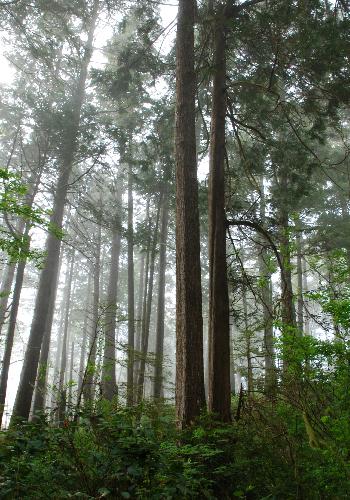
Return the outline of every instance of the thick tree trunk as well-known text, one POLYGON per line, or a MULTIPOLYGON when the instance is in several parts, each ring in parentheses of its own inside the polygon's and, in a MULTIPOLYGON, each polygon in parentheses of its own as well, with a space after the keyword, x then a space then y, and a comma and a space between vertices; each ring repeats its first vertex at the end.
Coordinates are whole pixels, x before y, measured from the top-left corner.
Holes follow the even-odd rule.
POLYGON ((120 225, 119 216, 112 231, 112 243, 110 269, 105 317, 105 325, 104 329, 105 335, 104 344, 104 352, 102 374, 102 390, 103 396, 110 401, 117 393, 116 374, 116 361, 115 357, 116 351, 115 333, 116 325, 117 303, 118 278, 119 274, 119 261, 121 244, 120 225))
POLYGON ((225 182, 225 128, 226 106, 226 50, 225 31, 221 13, 219 13, 216 20, 214 39, 214 70, 212 104, 210 155, 209 208, 209 292, 208 365, 208 408, 223 421, 229 421, 231 417, 230 392, 230 352, 229 309, 226 254, 225 182))
POLYGON ((155 399, 162 397, 163 379, 163 367, 164 345, 164 336, 165 326, 164 322, 165 314, 165 284, 166 264, 167 242, 168 228, 169 210, 167 193, 164 194, 162 205, 162 211, 160 235, 159 275, 158 282, 158 296, 157 313, 156 336, 156 359, 154 379, 154 388, 153 395, 155 399))
POLYGON ((148 351, 149 338, 151 314, 153 295, 154 274, 158 233, 160 209, 160 204, 157 211, 156 222, 154 230, 150 260, 150 267, 148 285, 146 311, 145 320, 143 323, 142 333, 141 350, 140 371, 139 369, 137 388, 137 401, 141 402, 143 396, 146 362, 148 351))
MULTIPOLYGON (((54 292, 54 288, 57 278, 61 241, 51 232, 46 241, 46 257, 40 277, 33 318, 18 389, 12 415, 12 422, 17 418, 27 420, 29 416, 42 343, 45 332, 48 312, 54 292)), ((95 0, 91 17, 89 31, 84 54, 82 60, 80 73, 75 94, 72 100, 72 110, 71 119, 66 118, 67 126, 61 152, 62 163, 56 188, 53 210, 51 221, 54 226, 61 229, 68 188, 74 157, 79 126, 81 110, 85 94, 85 87, 88 71, 88 66, 91 58, 94 32, 98 14, 99 0, 95 0)))
POLYGON ((66 390, 64 386, 67 364, 68 335, 70 319, 71 306, 72 286, 74 270, 75 255, 74 251, 70 257, 70 261, 69 266, 67 270, 67 282, 66 280, 67 289, 65 294, 67 298, 63 330, 62 346, 62 350, 60 368, 58 392, 59 393, 58 410, 58 420, 61 424, 65 416, 66 404, 66 390))
POLYGON ((135 299, 134 294, 134 240, 133 217, 133 175, 131 162, 129 160, 128 173, 128 349, 127 372, 127 405, 131 406, 134 402, 134 364, 135 318, 135 307, 134 303, 135 299))
POLYGON ((197 169, 195 123, 195 109, 196 79, 194 65, 194 25, 196 6, 195 0, 180 0, 178 13, 176 51, 176 170, 176 418, 178 427, 182 428, 191 424, 199 415, 205 403, 203 360, 203 330, 202 307, 199 224, 197 169))

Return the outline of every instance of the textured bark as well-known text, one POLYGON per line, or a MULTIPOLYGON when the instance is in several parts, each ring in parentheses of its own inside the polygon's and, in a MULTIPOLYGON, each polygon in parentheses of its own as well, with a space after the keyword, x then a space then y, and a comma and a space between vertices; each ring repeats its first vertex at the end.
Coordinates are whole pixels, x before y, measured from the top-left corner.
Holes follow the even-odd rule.
POLYGON ((131 163, 129 161, 128 172, 128 350, 127 373, 127 405, 133 405, 134 399, 134 358, 135 324, 135 307, 134 303, 135 299, 134 294, 134 239, 133 216, 133 176, 131 163))
POLYGON ((146 363, 146 359, 148 351, 149 338, 151 314, 153 296, 154 274, 158 233, 160 209, 160 204, 158 207, 152 243, 150 259, 150 266, 148 284, 147 299, 145 319, 143 322, 142 334, 140 367, 138 376, 137 387, 137 401, 141 402, 143 395, 146 363))
POLYGON ((164 194, 162 205, 162 212, 160 234, 160 242, 159 267, 158 290, 157 318, 156 331, 156 352, 155 350, 156 360, 154 378, 154 386, 153 395, 156 399, 162 397, 163 387, 163 367, 164 345, 164 335, 165 327, 164 323, 165 311, 165 284, 166 264, 167 242, 168 228, 169 212, 167 192, 164 194))
POLYGON ((102 374, 102 390, 103 396, 110 401, 117 392, 116 375, 116 366, 115 353, 116 347, 115 336, 116 324, 117 302, 118 281, 119 271, 119 261, 121 244, 120 225, 119 217, 112 231, 112 243, 110 269, 105 317, 105 322, 104 331, 105 335, 104 342, 104 352, 102 374))
POLYGON ((199 224, 197 170, 195 124, 195 108, 196 80, 194 66, 194 25, 196 2, 192 0, 180 0, 178 13, 176 51, 176 128, 175 132, 176 176, 176 418, 178 427, 182 428, 191 424, 200 413, 205 404, 203 361, 203 332, 199 224))
POLYGON ((58 409, 58 420, 61 424, 65 416, 66 404, 66 390, 64 386, 67 364, 68 335, 70 320, 71 305, 72 287, 74 267, 75 257, 74 251, 70 257, 69 267, 67 270, 67 277, 66 284, 67 288, 65 293, 67 302, 66 305, 64 323, 63 329, 62 346, 59 380, 58 390, 59 394, 58 409))
POLYGON ((208 408, 223 421, 231 420, 230 395, 230 350, 229 309, 226 253, 225 183, 225 128, 226 106, 226 47, 224 23, 220 12, 216 21, 214 35, 214 70, 212 102, 210 153, 209 203, 209 317, 208 340, 208 408))
MULTIPOLYGON (((27 346, 18 389, 12 415, 12 423, 17 417, 27 421, 29 416, 42 343, 45 331, 47 316, 52 298, 57 277, 61 242, 54 234, 49 233, 46 244, 46 256, 40 277, 36 299, 33 319, 27 346)), ((74 157, 79 126, 81 110, 85 94, 85 87, 92 51, 93 37, 98 14, 99 1, 95 0, 91 17, 88 35, 75 94, 72 100, 72 110, 71 119, 66 119, 66 128, 61 151, 61 166, 56 187, 51 221, 53 225, 61 229, 68 188, 69 178, 71 173, 74 157)))

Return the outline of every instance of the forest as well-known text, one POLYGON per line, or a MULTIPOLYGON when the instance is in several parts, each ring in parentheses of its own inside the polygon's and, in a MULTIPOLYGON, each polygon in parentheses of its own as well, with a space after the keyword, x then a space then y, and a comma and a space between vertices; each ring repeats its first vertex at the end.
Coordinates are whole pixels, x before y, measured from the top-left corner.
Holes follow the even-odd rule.
POLYGON ((349 0, 0 0, 0 499, 187 499, 336 500, 350 497, 350 4, 349 0))

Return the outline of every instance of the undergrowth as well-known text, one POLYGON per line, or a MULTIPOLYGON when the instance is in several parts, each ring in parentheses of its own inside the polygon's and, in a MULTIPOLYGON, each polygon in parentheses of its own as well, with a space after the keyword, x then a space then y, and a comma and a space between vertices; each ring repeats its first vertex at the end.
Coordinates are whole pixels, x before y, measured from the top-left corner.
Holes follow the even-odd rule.
POLYGON ((117 407, 106 402, 100 403, 93 415, 81 414, 77 422, 67 419, 61 427, 51 425, 43 419, 39 422, 22 425, 1 433, 0 464, 0 497, 4 499, 62 499, 66 498, 155 499, 338 499, 350 497, 348 457, 338 456, 336 450, 328 446, 315 449, 310 446, 304 422, 299 413, 286 403, 272 403, 262 398, 258 401, 247 401, 240 419, 230 424, 219 424, 210 415, 203 415, 194 427, 180 433, 175 429, 173 407, 163 404, 146 404, 133 408, 117 407))

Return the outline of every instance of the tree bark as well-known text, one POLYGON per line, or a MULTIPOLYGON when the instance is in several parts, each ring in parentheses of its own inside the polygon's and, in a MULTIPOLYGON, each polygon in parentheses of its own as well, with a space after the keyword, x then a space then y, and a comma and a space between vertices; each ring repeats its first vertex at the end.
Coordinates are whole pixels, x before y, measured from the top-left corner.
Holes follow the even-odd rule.
MULTIPOLYGON (((117 302, 118 281, 119 271, 119 261, 121 244, 120 225, 120 218, 118 217, 114 224, 112 232, 112 244, 110 270, 107 297, 107 302, 105 316, 105 326, 104 353, 102 373, 102 390, 103 396, 110 401, 117 393, 116 374, 116 365, 115 352, 116 348, 115 335, 116 324, 117 302)), ((118 198, 118 203, 121 201, 118 198)))
POLYGON ((146 315, 148 282, 151 239, 151 223, 149 214, 150 198, 147 198, 145 221, 148 223, 148 233, 147 244, 145 253, 143 253, 141 267, 142 277, 140 275, 138 304, 138 314, 140 319, 137 324, 136 331, 136 339, 135 348, 137 352, 137 359, 134 365, 135 365, 134 376, 137 382, 140 366, 140 362, 142 343, 142 336, 143 326, 145 322, 146 315))
POLYGON ((164 323, 165 311, 165 284, 167 243, 169 212, 167 192, 165 194, 162 201, 162 211, 160 235, 159 275, 158 282, 158 296, 157 313, 156 336, 156 352, 154 382, 154 388, 153 395, 156 400, 162 396, 163 382, 163 367, 164 345, 164 335, 165 327, 164 323))
POLYGON ((242 294, 243 309, 244 321, 244 334, 246 345, 247 372, 247 390, 249 398, 252 394, 254 389, 253 369, 252 362, 251 337, 251 333, 249 329, 248 316, 247 293, 247 289, 244 283, 242 294))
POLYGON ((214 68, 215 72, 213 80, 210 150, 209 207, 209 317, 208 340, 208 409, 219 417, 223 421, 230 421, 231 417, 230 388, 230 351, 229 308, 226 254, 226 227, 225 204, 225 148, 226 87, 226 48, 225 31, 222 13, 218 12, 216 21, 214 35, 214 68))
POLYGON ((150 267, 148 285, 147 298, 146 313, 144 323, 143 321, 141 348, 141 356, 137 387, 137 401, 140 403, 143 397, 146 360, 148 352, 150 325, 153 294, 154 274, 158 233, 160 209, 160 203, 157 211, 156 222, 153 237, 150 260, 150 267))
POLYGON ((129 160, 128 171, 128 349, 127 372, 127 405, 130 406, 134 404, 134 364, 135 318, 135 307, 134 303, 135 299, 134 294, 134 240, 133 217, 133 175, 131 162, 129 160))
POLYGON ((182 428, 192 424, 205 405, 203 358, 203 330, 202 307, 199 224, 197 172, 195 121, 195 109, 196 79, 194 65, 194 27, 196 4, 195 0, 180 0, 178 13, 176 51, 176 128, 175 132, 176 178, 176 418, 178 427, 182 428))
POLYGON ((6 265, 6 266, 1 286, 0 307, 0 335, 6 319, 6 315, 13 282, 16 268, 16 263, 10 263, 6 265))
MULTIPOLYGON (((13 346, 15 335, 15 330, 16 326, 21 294, 23 285, 25 269, 27 260, 25 256, 22 256, 21 260, 18 262, 14 289, 13 294, 8 327, 6 336, 5 347, 3 356, 0 380, 0 428, 1 424, 6 397, 8 377, 13 346)), ((41 176, 41 170, 37 173, 32 175, 31 183, 31 188, 26 197, 26 205, 31 209, 38 190, 41 176)), ((29 251, 30 247, 30 237, 29 239, 30 224, 21 221, 19 225, 18 232, 27 241, 25 251, 29 251)), ((9 285, 8 280, 10 280, 12 285, 13 278, 12 274, 11 265, 10 265, 7 272, 4 285, 9 285)), ((4 319, 1 309, 0 330, 4 319)), ((7 304, 3 306, 6 308, 7 304)))
MULTIPOLYGON (((275 362, 275 349, 274 342, 273 319, 272 287, 271 274, 267 264, 267 260, 269 255, 265 246, 266 242, 260 234, 261 246, 258 257, 259 269, 259 274, 262 279, 261 299, 263 310, 264 336, 264 362, 265 368, 264 385, 264 389, 266 396, 272 398, 275 396, 277 387, 277 376, 275 362)), ((266 206, 264 186, 264 178, 260 185, 260 215, 261 223, 265 226, 266 210, 266 206)))
POLYGON ((99 219, 97 230, 97 239, 96 243, 93 286, 92 324, 91 327, 89 347, 89 353, 87 361, 87 374, 85 378, 83 389, 84 397, 85 402, 92 402, 94 398, 94 377, 96 370, 96 357, 100 323, 99 313, 100 291, 101 258, 101 222, 99 219))
MULTIPOLYGON (((51 300, 47 318, 44 337, 40 353, 39 364, 34 396, 33 407, 33 416, 37 415, 44 411, 45 407, 45 401, 47 386, 47 382, 49 367, 49 355, 50 349, 52 328, 55 309, 58 281, 62 264, 63 256, 63 251, 60 251, 59 268, 56 278, 54 293, 51 300)), ((58 361, 57 363, 57 369, 58 367, 58 361)))
MULTIPOLYGON (((27 420, 29 416, 36 375, 39 361, 40 351, 45 331, 47 316, 52 298, 57 277, 61 242, 54 234, 49 233, 46 244, 46 257, 40 277, 35 305, 34 314, 27 346, 18 389, 14 406, 11 422, 13 422, 18 418, 27 420)), ((81 111, 85 94, 85 85, 88 73, 88 67, 92 53, 94 32, 98 15, 99 0, 94 0, 87 40, 83 57, 75 94, 72 100, 72 111, 70 119, 66 118, 67 124, 61 152, 62 163, 57 182, 51 221, 54 226, 61 230, 70 174, 72 169, 79 127, 81 111)))
POLYGON ((58 419, 59 423, 62 423, 65 415, 66 405, 66 390, 64 386, 67 364, 68 335, 68 329, 69 329, 71 306, 72 286, 74 270, 75 255, 74 250, 70 257, 69 267, 67 270, 67 279, 66 283, 67 289, 65 294, 67 299, 64 322, 62 344, 62 350, 60 368, 58 392, 59 396, 58 407, 58 419))
POLYGON ((297 307, 297 322, 298 328, 302 333, 304 329, 304 311, 303 288, 303 280, 302 257, 302 234, 298 231, 296 235, 297 257, 297 282, 298 286, 297 307))
POLYGON ((91 304, 91 300, 90 296, 91 292, 91 286, 92 276, 90 271, 88 278, 86 301, 86 307, 84 319, 82 340, 80 352, 79 372, 78 377, 78 392, 77 390, 78 396, 81 392, 82 386, 84 373, 86 352, 86 349, 89 325, 88 324, 89 312, 91 304))
POLYGON ((67 403, 68 408, 68 412, 72 407, 72 396, 73 380, 74 364, 75 344, 74 338, 73 337, 71 344, 70 362, 69 379, 68 404, 67 403))

